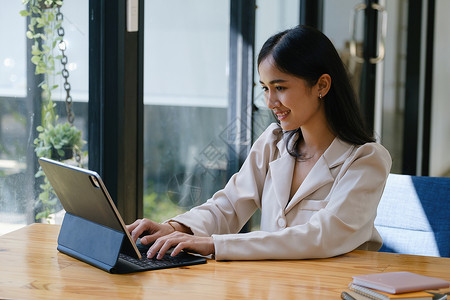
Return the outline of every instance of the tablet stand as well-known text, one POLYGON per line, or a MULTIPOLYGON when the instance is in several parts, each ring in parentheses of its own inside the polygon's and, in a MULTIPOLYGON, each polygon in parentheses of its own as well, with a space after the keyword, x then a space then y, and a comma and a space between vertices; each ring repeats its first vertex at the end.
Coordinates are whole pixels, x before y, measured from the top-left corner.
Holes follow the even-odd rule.
POLYGON ((108 272, 111 272, 117 262, 125 234, 115 230, 69 213, 66 213, 62 224, 58 239, 58 250, 64 253, 108 272))

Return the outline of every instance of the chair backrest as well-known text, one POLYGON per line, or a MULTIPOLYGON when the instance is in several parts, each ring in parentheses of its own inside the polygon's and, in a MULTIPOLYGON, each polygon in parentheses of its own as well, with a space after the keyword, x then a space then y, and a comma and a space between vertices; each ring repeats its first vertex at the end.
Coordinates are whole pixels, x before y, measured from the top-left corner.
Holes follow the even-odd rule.
POLYGON ((385 252, 433 256, 450 257, 450 178, 442 177, 411 176, 407 175, 389 174, 385 189, 378 207, 375 225, 383 239, 383 245, 380 251, 385 252))

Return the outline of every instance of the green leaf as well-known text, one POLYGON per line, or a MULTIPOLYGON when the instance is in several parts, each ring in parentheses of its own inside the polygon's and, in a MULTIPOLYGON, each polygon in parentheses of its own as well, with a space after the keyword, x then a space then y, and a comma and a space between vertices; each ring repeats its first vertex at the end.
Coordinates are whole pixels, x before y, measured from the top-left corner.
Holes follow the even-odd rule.
POLYGON ((34 34, 30 31, 27 31, 26 33, 26 37, 29 39, 33 39, 34 38, 34 34))
POLYGON ((47 191, 45 191, 39 194, 39 200, 42 200, 40 201, 46 202, 46 201, 48 197, 49 192, 47 191))
POLYGON ((41 57, 36 55, 34 56, 32 56, 31 61, 32 63, 37 65, 41 60, 41 57))
POLYGON ((43 212, 41 212, 37 213, 35 218, 37 219, 35 220, 41 220, 39 219, 46 218, 47 216, 45 211, 43 212))
MULTIPOLYGON (((45 119, 47 119, 47 120, 52 118, 52 113, 48 111, 47 111, 45 115, 45 119)), ((49 127, 52 128, 51 124, 49 124, 49 127)))
POLYGON ((57 204, 57 198, 53 198, 49 200, 48 203, 48 204, 53 206, 57 204))
POLYGON ((27 16, 32 15, 26 10, 21 10, 19 13, 20 15, 24 17, 27 16))
POLYGON ((39 48, 36 44, 31 46, 33 47, 31 48, 32 50, 31 52, 33 56, 38 56, 42 54, 42 53, 39 49, 39 48))
POLYGON ((45 74, 46 72, 47 71, 43 68, 38 66, 36 66, 35 74, 45 74))
POLYGON ((32 13, 37 14, 41 14, 41 10, 37 7, 35 6, 30 6, 30 8, 32 12, 32 13))
POLYGON ((38 170, 40 171, 36 172, 35 176, 36 178, 40 177, 44 175, 44 172, 42 170, 38 170))

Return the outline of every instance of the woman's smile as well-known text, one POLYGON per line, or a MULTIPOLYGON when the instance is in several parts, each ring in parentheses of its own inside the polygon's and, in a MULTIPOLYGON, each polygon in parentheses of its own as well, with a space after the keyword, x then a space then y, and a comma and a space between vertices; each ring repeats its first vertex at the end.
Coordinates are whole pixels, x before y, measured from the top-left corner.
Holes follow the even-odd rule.
POLYGON ((277 116, 278 120, 280 120, 280 121, 286 118, 287 116, 290 112, 290 110, 285 110, 287 111, 274 111, 274 112, 277 116))

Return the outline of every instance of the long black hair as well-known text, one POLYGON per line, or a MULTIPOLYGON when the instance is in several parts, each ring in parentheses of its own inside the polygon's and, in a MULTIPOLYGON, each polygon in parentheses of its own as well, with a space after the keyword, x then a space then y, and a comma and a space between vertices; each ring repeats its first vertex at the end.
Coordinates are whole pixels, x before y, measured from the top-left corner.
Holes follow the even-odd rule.
MULTIPOLYGON (((321 75, 328 74, 331 78, 331 88, 323 100, 326 117, 329 125, 334 134, 342 140, 352 144, 360 145, 370 142, 374 142, 373 136, 365 127, 356 97, 344 65, 331 41, 322 33, 314 28, 302 25, 276 34, 269 38, 262 47, 258 56, 258 67, 265 58, 272 56, 276 65, 280 71, 304 79, 311 87, 316 84, 321 75)), ((289 153, 298 158, 303 158, 298 151, 298 144, 304 139, 300 128, 289 132, 287 145, 289 153), (297 138, 294 142, 290 142, 293 138, 297 138)))

